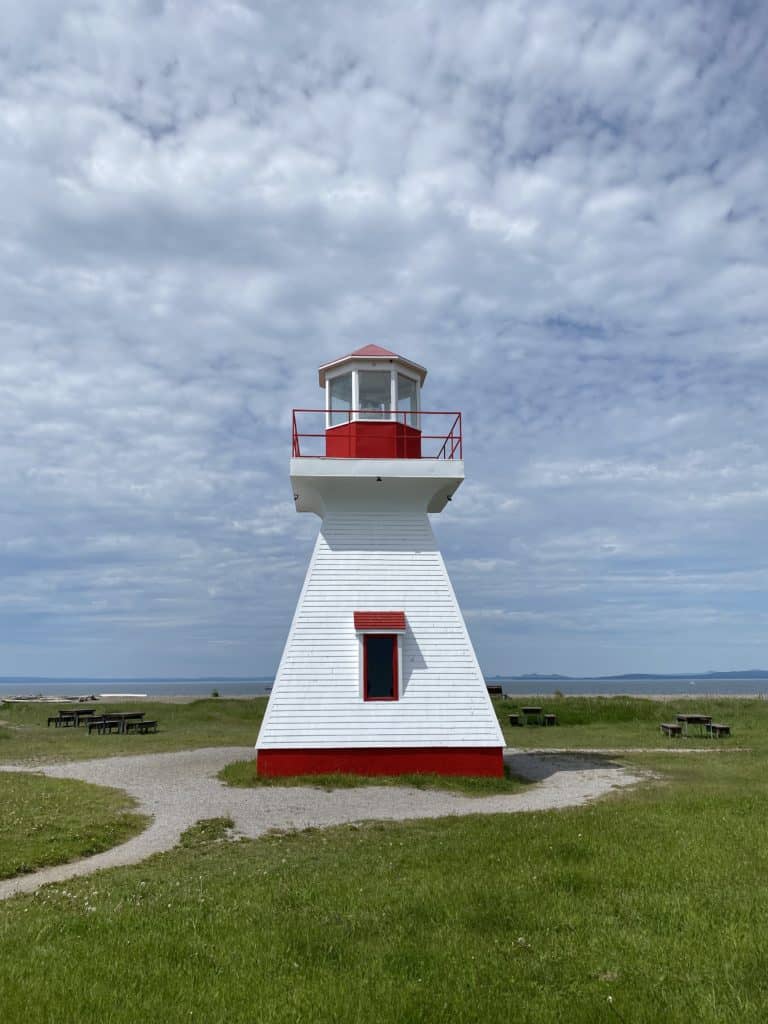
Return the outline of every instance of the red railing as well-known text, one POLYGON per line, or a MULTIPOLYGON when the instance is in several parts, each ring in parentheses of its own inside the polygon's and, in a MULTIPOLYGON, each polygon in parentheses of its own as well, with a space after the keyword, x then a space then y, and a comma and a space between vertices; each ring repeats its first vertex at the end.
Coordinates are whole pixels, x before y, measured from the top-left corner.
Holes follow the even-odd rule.
POLYGON ((324 409, 294 409, 292 421, 292 454, 294 458, 307 457, 334 457, 327 454, 327 441, 337 427, 346 427, 351 424, 378 424, 395 423, 400 425, 402 432, 417 436, 419 443, 419 458, 453 460, 463 458, 462 421, 461 412, 423 411, 416 413, 408 411, 392 410, 375 415, 369 410, 333 410, 334 425, 326 429, 328 411, 324 409), (309 427, 315 429, 304 429, 307 422, 309 427), (425 432, 425 427, 433 432, 425 432))

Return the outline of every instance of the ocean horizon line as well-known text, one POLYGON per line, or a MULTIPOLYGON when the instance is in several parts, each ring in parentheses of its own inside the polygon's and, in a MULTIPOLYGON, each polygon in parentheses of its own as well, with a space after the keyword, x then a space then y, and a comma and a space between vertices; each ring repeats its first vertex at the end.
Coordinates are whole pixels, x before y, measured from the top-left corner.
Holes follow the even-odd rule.
MULTIPOLYGON (((705 681, 737 679, 751 680, 762 679, 768 680, 768 669, 751 669, 701 672, 651 673, 634 672, 606 675, 595 675, 577 676, 554 673, 498 674, 482 674, 487 682, 602 682, 677 680, 705 681)), ((155 683, 219 683, 274 682, 275 673, 262 675, 246 675, 224 676, 202 675, 191 676, 179 675, 162 676, 158 675, 144 676, 95 676, 77 675, 65 676, 31 675, 0 675, 0 684, 60 683, 64 685, 76 684, 155 683)))
MULTIPOLYGON (((526 696, 612 696, 657 697, 665 695, 703 698, 717 695, 766 698, 768 694, 768 675, 714 675, 591 677, 535 676, 531 677, 485 676, 487 685, 499 687, 505 696, 515 698, 526 696)), ((147 697, 226 698, 265 697, 274 685, 274 676, 245 677, 0 677, 0 698, 31 699, 49 697, 77 699, 87 696, 117 700, 123 692, 147 697)))

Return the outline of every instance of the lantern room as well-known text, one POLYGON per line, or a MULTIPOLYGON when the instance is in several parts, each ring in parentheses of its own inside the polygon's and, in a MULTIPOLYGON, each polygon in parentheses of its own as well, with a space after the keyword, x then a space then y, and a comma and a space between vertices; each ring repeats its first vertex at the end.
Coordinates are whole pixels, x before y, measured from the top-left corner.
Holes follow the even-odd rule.
POLYGON ((325 455, 332 458, 421 458, 420 391, 426 376, 425 368, 377 345, 368 345, 319 368, 319 385, 325 392, 325 455))

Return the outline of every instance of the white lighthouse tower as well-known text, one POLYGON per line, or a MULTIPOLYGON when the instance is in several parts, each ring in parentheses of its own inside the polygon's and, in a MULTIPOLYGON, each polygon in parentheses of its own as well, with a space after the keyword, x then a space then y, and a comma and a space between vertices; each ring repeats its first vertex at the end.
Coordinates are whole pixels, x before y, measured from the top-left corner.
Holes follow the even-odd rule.
POLYGON ((427 513, 440 513, 464 479, 460 413, 433 413, 422 410, 420 397, 426 369, 376 345, 369 345, 319 368, 319 382, 326 395, 323 410, 295 410, 290 474, 297 511, 316 513, 322 522, 257 742, 257 773, 267 776, 344 772, 379 775, 432 771, 447 775, 503 775, 503 737, 427 513))

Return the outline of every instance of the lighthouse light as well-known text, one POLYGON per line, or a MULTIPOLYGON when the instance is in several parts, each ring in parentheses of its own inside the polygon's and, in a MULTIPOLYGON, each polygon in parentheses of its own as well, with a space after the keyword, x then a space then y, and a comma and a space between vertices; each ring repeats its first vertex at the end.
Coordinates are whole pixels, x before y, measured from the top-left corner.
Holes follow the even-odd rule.
POLYGON ((390 418, 391 394, 391 375, 389 371, 361 370, 359 374, 359 407, 361 418, 370 419, 377 419, 390 418))

